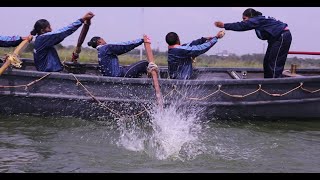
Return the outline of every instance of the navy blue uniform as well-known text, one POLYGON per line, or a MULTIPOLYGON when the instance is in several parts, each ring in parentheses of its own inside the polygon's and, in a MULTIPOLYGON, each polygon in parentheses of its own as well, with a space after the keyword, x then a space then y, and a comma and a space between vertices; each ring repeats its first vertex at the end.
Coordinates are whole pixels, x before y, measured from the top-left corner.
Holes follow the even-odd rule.
POLYGON ((119 55, 123 54, 132 50, 136 47, 142 44, 145 41, 142 39, 138 39, 136 40, 114 44, 109 44, 101 45, 97 46, 98 54, 98 59, 99 65, 101 72, 104 76, 119 77, 139 77, 142 73, 146 73, 148 64, 148 61, 142 60, 144 61, 139 61, 129 66, 125 67, 120 66, 118 56, 119 55))
POLYGON ((192 63, 194 58, 206 52, 218 41, 218 37, 215 37, 209 41, 208 42, 206 38, 202 38, 195 40, 188 44, 185 44, 171 48, 168 49, 168 65, 169 75, 171 79, 190 79, 193 70, 192 63))
POLYGON ((0 47, 15 47, 17 46, 23 41, 21 37, 19 36, 0 36, 0 47))
POLYGON ((52 72, 57 72, 63 70, 63 66, 56 50, 53 45, 56 45, 63 41, 65 38, 73 33, 83 24, 83 20, 79 19, 66 27, 60 29, 56 31, 52 32, 45 33, 38 36, 36 38, 34 45, 34 61, 37 71, 52 72))
POLYGON ((258 16, 250 18, 246 21, 239 22, 233 23, 225 23, 223 27, 227 30, 240 31, 245 31, 255 29, 256 34, 259 39, 268 41, 268 47, 264 59, 264 78, 276 78, 281 77, 287 57, 288 52, 290 48, 292 37, 287 24, 275 19, 271 17, 258 16))

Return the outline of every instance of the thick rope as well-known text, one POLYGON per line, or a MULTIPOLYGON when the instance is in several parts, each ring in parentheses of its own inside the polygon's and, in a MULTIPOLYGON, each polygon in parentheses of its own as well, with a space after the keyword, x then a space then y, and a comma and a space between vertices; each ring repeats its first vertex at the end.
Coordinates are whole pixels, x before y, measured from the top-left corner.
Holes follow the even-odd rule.
POLYGON ((159 75, 159 69, 157 65, 153 62, 149 62, 148 66, 147 67, 147 71, 149 78, 151 76, 151 72, 154 71, 156 71, 157 75, 159 75))

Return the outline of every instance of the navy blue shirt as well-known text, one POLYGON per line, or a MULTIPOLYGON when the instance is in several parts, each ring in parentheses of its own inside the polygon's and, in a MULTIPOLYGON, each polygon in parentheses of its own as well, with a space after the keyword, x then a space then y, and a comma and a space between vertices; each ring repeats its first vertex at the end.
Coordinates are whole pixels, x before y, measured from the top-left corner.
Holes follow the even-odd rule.
POLYGON ((118 56, 119 55, 123 54, 132 50, 136 47, 142 44, 145 41, 142 39, 138 39, 136 40, 114 44, 109 44, 101 45, 97 46, 98 54, 98 59, 99 65, 101 72, 104 76, 119 77, 125 76, 124 75, 123 67, 119 65, 119 61, 118 56))
POLYGON ((73 33, 82 25, 83 21, 79 19, 66 27, 60 29, 56 31, 52 32, 45 33, 38 36, 36 38, 34 45, 34 61, 37 71, 52 72, 57 72, 62 70, 63 66, 56 50, 53 45, 56 45, 65 39, 65 38, 73 33))
POLYGON ((208 51, 218 40, 215 36, 214 38, 209 41, 208 42, 206 38, 201 38, 191 42, 192 43, 186 44, 185 44, 171 48, 168 49, 168 67, 169 75, 171 79, 188 79, 191 77, 193 69, 192 65, 193 59, 194 58, 208 51))
POLYGON ((15 47, 17 46, 23 41, 21 37, 19 36, 0 36, 0 47, 15 47))
POLYGON ((223 27, 227 30, 240 31, 245 31, 255 29, 256 34, 259 39, 264 40, 270 40, 278 38, 284 30, 288 25, 287 24, 275 19, 272 17, 268 17, 260 15, 260 16, 250 18, 246 21, 244 21, 233 23, 225 23, 223 27))

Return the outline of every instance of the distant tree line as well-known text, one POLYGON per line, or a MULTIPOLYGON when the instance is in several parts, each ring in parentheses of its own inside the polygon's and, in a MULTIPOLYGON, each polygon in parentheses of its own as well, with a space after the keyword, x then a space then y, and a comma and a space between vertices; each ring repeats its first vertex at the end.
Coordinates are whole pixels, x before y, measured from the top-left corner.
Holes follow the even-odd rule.
MULTIPOLYGON (((225 63, 232 62, 236 62, 240 61, 250 65, 250 64, 254 64, 258 63, 262 65, 264 57, 265 54, 250 54, 240 55, 232 54, 232 53, 225 56, 203 54, 196 58, 197 62, 201 62, 203 64, 214 64, 220 62, 227 62, 225 63)), ((296 57, 288 58, 286 64, 297 64, 301 66, 302 67, 320 67, 320 57, 319 55, 319 59, 306 58, 302 58, 296 57)), ((167 55, 167 51, 159 51, 157 48, 156 50, 152 50, 154 56, 156 57, 160 57, 161 59, 166 61, 167 55)), ((60 43, 55 46, 58 52, 60 50, 73 51, 75 47, 76 46, 64 46, 60 43)), ((140 48, 138 48, 126 53, 126 55, 131 56, 137 59, 140 55, 140 48)), ((34 42, 31 42, 26 48, 24 51, 27 53, 32 53, 34 48, 34 42)), ((82 52, 85 53, 95 53, 97 52, 94 48, 84 47, 86 48, 82 48, 82 52)), ((142 54, 145 55, 145 51, 143 47, 142 54)), ((0 50, 2 49, 4 48, 0 48, 0 50)))

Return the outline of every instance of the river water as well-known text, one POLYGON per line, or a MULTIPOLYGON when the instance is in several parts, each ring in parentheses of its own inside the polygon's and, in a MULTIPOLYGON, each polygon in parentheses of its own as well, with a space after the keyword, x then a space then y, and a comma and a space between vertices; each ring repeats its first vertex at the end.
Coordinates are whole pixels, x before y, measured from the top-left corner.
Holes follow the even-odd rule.
POLYGON ((145 121, 137 120, 130 118, 121 118, 110 121, 106 120, 88 120, 65 117, 61 118, 20 115, 0 115, 0 172, 51 172, 74 173, 78 172, 125 173, 160 173, 164 172, 175 173, 204 173, 265 172, 269 173, 288 172, 320 172, 320 120, 299 120, 281 119, 272 121, 246 120, 234 121, 208 120, 198 119, 194 116, 181 113, 169 108, 162 113, 153 113, 153 120, 145 121))

